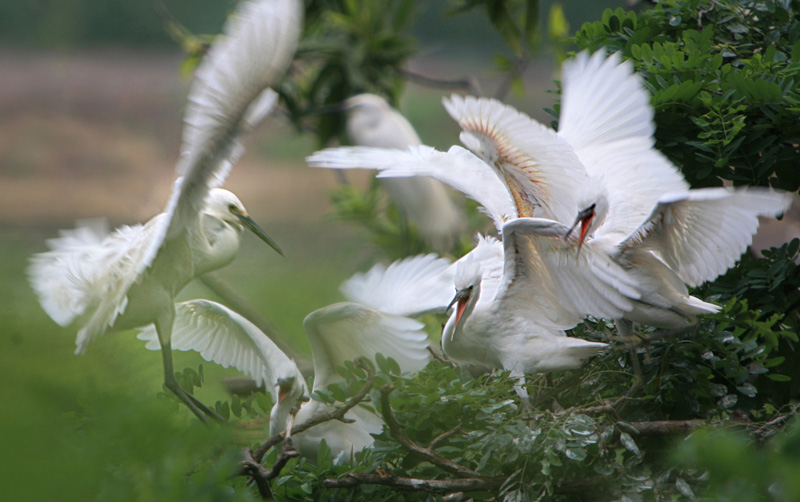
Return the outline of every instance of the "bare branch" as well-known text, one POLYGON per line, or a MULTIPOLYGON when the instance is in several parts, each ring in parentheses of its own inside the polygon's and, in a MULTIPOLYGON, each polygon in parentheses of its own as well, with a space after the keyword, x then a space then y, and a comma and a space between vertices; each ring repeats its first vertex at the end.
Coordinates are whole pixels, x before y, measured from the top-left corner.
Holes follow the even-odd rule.
POLYGON ((482 90, 476 78, 472 76, 454 80, 440 79, 423 75, 403 67, 400 71, 405 78, 410 81, 425 87, 434 88, 457 89, 462 89, 475 96, 483 96, 482 90))
MULTIPOLYGON (((444 457, 427 448, 420 446, 407 437, 401 426, 395 416, 390 403, 389 396, 393 389, 393 384, 386 384, 380 389, 381 397, 381 401, 382 415, 389 429, 390 435, 394 438, 411 453, 439 467, 447 472, 454 474, 463 478, 477 478, 486 479, 478 472, 463 466, 444 457)), ((452 488, 451 491, 458 491, 458 488, 452 488)))
POLYGON ((461 424, 457 424, 454 428, 439 435, 433 439, 430 443, 428 447, 429 450, 434 450, 437 445, 442 441, 450 437, 455 433, 460 431, 461 424))
POLYGON ((489 491, 499 488, 504 480, 484 477, 474 478, 446 479, 442 480, 434 479, 423 479, 394 476, 382 476, 375 474, 349 473, 343 478, 337 479, 327 479, 323 481, 323 486, 329 488, 342 488, 363 485, 382 485, 405 490, 435 492, 489 491))
POLYGON ((272 499, 272 493, 270 485, 270 481, 278 476, 290 459, 298 457, 299 453, 292 446, 291 439, 287 439, 276 461, 271 470, 267 469, 253 458, 252 451, 248 448, 243 449, 242 454, 243 458, 242 463, 242 473, 250 477, 256 483, 259 493, 263 499, 272 499))

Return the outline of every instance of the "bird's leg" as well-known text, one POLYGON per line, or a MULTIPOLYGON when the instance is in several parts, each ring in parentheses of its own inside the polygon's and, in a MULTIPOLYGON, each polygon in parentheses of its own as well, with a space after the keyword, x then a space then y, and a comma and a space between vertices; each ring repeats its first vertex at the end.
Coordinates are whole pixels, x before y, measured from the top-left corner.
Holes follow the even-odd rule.
POLYGON ((633 329, 631 320, 619 319, 616 322, 618 335, 628 346, 629 354, 634 371, 635 379, 634 385, 632 387, 631 392, 644 384, 644 377, 635 344, 633 343, 633 329))
POLYGON ((157 322, 155 324, 161 347, 165 382, 166 387, 176 395, 198 418, 202 423, 209 424, 209 417, 221 423, 225 423, 225 419, 187 392, 180 386, 175 377, 172 358, 171 343, 171 334, 172 320, 173 316, 169 316, 168 329, 163 328, 165 323, 157 322))

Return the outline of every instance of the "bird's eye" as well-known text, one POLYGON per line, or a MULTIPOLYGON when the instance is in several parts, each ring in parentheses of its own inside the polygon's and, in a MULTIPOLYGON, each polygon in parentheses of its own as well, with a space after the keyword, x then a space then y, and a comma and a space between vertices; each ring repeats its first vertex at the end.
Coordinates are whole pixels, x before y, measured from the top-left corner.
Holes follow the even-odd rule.
POLYGON ((587 211, 594 211, 596 207, 596 203, 592 203, 587 209, 587 211))

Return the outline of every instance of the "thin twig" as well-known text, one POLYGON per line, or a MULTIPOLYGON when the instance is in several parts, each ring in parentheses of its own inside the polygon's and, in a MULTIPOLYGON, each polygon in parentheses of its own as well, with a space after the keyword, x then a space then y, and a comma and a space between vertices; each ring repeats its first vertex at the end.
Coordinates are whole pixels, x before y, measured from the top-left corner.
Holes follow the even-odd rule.
POLYGON ((440 79, 423 75, 407 68, 401 68, 400 71, 405 78, 410 81, 425 87, 434 88, 457 89, 462 89, 475 96, 483 96, 482 90, 476 78, 471 76, 460 79, 449 80, 447 79, 440 79))
POLYGON ((461 423, 452 428, 452 429, 441 434, 437 436, 429 443, 428 448, 430 451, 434 450, 437 445, 442 441, 450 437, 456 433, 460 431, 461 423))
POLYGON ((396 418, 392 409, 389 396, 393 389, 392 383, 383 386, 380 391, 381 395, 381 410, 384 420, 389 428, 390 435, 394 438, 411 453, 435 465, 448 472, 464 478, 484 478, 480 473, 459 464, 436 453, 429 448, 425 448, 412 441, 405 433, 396 418))

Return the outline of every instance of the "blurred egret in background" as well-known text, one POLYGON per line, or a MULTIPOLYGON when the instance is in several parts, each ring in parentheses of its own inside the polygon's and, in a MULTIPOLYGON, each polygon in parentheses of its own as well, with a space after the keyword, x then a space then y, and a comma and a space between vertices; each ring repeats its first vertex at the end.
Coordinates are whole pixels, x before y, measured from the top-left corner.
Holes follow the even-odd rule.
POLYGON ((160 340, 166 386, 173 392, 204 422, 208 416, 219 418, 214 412, 179 386, 173 372, 170 340, 175 316, 175 297, 191 279, 229 263, 236 256, 243 228, 248 228, 279 252, 277 245, 253 222, 236 196, 219 187, 243 149, 237 138, 258 124, 275 103, 276 93, 269 88, 282 78, 293 56, 301 32, 302 4, 297 0, 245 1, 225 26, 225 34, 217 39, 197 71, 189 94, 177 179, 165 211, 143 225, 123 226, 109 236, 81 226, 47 242, 51 250, 34 256, 29 270, 31 282, 45 311, 58 323, 65 326, 75 321, 79 322, 76 353, 83 353, 94 339, 104 333, 153 324, 160 340))
MULTIPOLYGON (((420 232, 425 242, 440 252, 448 251, 466 227, 463 212, 453 201, 447 189, 436 181, 424 178, 410 177, 406 178, 383 178, 380 183, 401 212, 420 232)), ((342 108, 346 114, 346 127, 349 138, 356 145, 371 147, 404 149, 410 146, 421 144, 420 138, 408 120, 380 96, 365 93, 353 96, 344 101, 342 108)))

